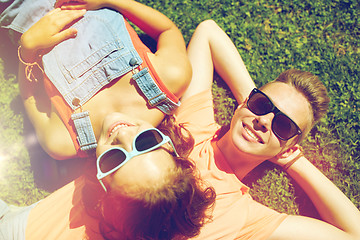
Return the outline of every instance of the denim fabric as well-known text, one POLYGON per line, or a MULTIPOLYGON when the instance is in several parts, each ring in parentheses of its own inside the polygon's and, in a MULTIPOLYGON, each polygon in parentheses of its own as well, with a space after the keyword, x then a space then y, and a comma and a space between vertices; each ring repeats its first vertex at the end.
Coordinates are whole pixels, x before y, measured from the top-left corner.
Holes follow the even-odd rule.
POLYGON ((180 106, 180 101, 176 103, 174 102, 166 96, 164 92, 163 93, 152 78, 148 70, 148 68, 144 68, 139 72, 133 75, 133 78, 136 82, 138 86, 141 90, 148 100, 148 104, 152 107, 156 107, 166 114, 171 114, 176 108, 180 106))
POLYGON ((65 41, 58 45, 49 53, 43 56, 44 71, 62 95, 65 100, 73 110, 84 104, 104 86, 113 80, 125 74, 133 69, 129 62, 133 59, 140 65, 142 60, 134 48, 124 22, 122 15, 110 9, 103 9, 95 11, 88 11, 84 17, 72 26, 78 29, 78 34, 76 38, 65 41))
MULTIPOLYGON (((48 53, 42 57, 43 65, 45 73, 69 105, 74 111, 83 105, 101 89, 113 80, 125 74, 141 65, 143 61, 136 51, 126 28, 123 16, 119 13, 110 9, 101 9, 94 11, 88 11, 83 18, 72 25, 79 31, 76 38, 67 40, 57 45, 48 53)), ((16 0, 1 14, 0 22, 1 26, 23 33, 49 11, 53 9, 55 0, 16 0)), ((166 114, 170 114, 181 104, 172 101, 163 93, 149 73, 147 67, 133 76, 146 98, 150 107, 156 107, 166 114)), ((79 142, 86 151, 97 147, 92 138, 94 134, 88 117, 80 120, 75 125, 79 142)))
MULTIPOLYGON (((4 28, 8 28, 20 33, 23 33, 48 12, 53 9, 54 3, 55 5, 55 0, 13 0, 11 4, 0 14, 0 26, 4 28)), ((1 0, 1 4, 7 4, 12 1, 1 0)))
POLYGON ((97 142, 93 130, 89 116, 89 111, 85 111, 83 112, 71 114, 73 115, 71 117, 73 121, 77 132, 77 138, 80 146, 80 150, 85 151, 97 148, 97 142))
POLYGON ((35 207, 37 203, 31 205, 26 207, 12 207, 8 206, 5 202, 0 199, 0 240, 25 240, 25 233, 29 212, 35 207))
MULTIPOLYGON (((74 39, 70 39, 59 44, 51 51, 47 54, 43 56, 43 63, 45 72, 61 94, 70 107, 74 110, 78 108, 85 103, 103 87, 113 80, 119 77, 135 68, 132 63, 140 65, 142 61, 135 49, 125 26, 123 16, 118 12, 108 9, 103 9, 95 11, 88 11, 82 19, 76 22, 73 26, 78 29, 78 36, 74 39)), ((23 33, 50 10, 52 10, 56 0, 14 0, 12 4, 0 15, 0 25, 18 32, 23 33)), ((172 104, 171 100, 164 101, 152 103, 158 99, 157 94, 160 89, 150 75, 144 75, 146 80, 141 80, 137 81, 142 83, 140 87, 143 92, 147 92, 146 96, 150 106, 156 106, 166 114, 170 114, 180 103, 172 104), (145 90, 143 86, 147 80, 151 80, 150 86, 156 88, 154 96, 151 91, 145 90)), ((7 0, 0 0, 5 4, 9 4, 7 0)))

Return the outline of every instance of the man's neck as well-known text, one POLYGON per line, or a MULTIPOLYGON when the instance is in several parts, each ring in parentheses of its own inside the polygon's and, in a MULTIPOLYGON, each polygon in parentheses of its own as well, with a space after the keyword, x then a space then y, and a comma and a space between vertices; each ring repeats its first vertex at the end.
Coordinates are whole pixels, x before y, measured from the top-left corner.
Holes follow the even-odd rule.
POLYGON ((217 145, 219 149, 225 158, 231 168, 239 180, 241 180, 252 170, 262 162, 264 161, 256 157, 256 156, 245 153, 237 149, 232 140, 230 132, 228 131, 217 143, 217 145))

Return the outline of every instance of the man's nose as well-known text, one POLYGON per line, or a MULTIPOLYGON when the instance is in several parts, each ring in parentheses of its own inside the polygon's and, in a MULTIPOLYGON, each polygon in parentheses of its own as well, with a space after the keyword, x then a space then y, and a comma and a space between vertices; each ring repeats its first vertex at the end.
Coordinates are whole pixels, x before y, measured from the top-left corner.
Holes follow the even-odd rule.
POLYGON ((269 114, 258 116, 256 116, 255 121, 255 128, 259 128, 257 130, 263 131, 264 132, 271 131, 271 129, 272 121, 274 117, 274 113, 267 113, 269 114))

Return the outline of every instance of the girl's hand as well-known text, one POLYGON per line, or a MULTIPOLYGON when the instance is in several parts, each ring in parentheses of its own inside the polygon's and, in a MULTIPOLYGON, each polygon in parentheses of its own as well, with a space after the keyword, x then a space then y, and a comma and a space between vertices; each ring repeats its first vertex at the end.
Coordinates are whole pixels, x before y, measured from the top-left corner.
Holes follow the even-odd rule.
POLYGON ((84 10, 63 10, 56 8, 48 13, 37 22, 22 35, 21 40, 21 55, 24 61, 32 62, 38 51, 44 49, 52 48, 59 43, 68 39, 76 37, 77 31, 76 29, 69 27, 65 27, 68 25, 82 17, 86 11, 84 10))
POLYGON ((92 10, 96 10, 105 7, 106 2, 104 1, 106 0, 57 0, 55 4, 55 7, 58 7, 62 9, 71 10, 77 10, 81 9, 92 10))

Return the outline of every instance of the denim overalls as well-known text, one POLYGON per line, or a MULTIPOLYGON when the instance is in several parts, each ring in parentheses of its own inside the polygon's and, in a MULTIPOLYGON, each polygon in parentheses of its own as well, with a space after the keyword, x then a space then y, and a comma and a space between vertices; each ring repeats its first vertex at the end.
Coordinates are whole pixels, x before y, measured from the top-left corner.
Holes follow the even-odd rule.
MULTIPOLYGON (((179 106, 181 102, 172 102, 158 86, 149 73, 148 67, 137 71, 142 60, 135 49, 125 26, 123 16, 114 10, 102 9, 94 11, 88 11, 85 16, 72 26, 78 30, 77 38, 67 40, 59 44, 42 57, 45 73, 71 108, 75 111, 83 105, 103 87, 115 79, 131 71, 134 73, 133 77, 151 107, 156 107, 166 114, 170 114, 179 106)), ((0 17, 0 24, 5 27, 22 33, 49 11, 53 9, 54 0, 15 0, 11 5, 0 17)), ((77 130, 78 140, 82 150, 96 149, 96 141, 90 121, 88 112, 73 113, 72 119, 77 130)))

